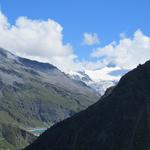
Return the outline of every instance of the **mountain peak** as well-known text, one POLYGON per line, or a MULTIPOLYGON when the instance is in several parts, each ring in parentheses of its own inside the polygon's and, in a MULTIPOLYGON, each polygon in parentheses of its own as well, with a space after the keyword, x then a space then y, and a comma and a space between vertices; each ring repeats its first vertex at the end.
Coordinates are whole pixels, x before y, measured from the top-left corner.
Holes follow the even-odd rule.
POLYGON ((34 60, 29 60, 31 59, 24 58, 17 56, 6 50, 2 48, 0 48, 0 56, 1 60, 9 61, 13 61, 12 60, 17 62, 18 63, 19 63, 29 68, 41 71, 47 71, 52 69, 56 69, 58 68, 48 63, 39 62, 34 60))
POLYGON ((2 48, 0 48, 0 58, 3 59, 7 59, 5 58, 10 59, 16 59, 17 57, 15 55, 8 51, 2 48))
POLYGON ((0 55, 1 57, 5 57, 6 59, 8 52, 9 51, 7 51, 2 48, 0 48, 0 55))

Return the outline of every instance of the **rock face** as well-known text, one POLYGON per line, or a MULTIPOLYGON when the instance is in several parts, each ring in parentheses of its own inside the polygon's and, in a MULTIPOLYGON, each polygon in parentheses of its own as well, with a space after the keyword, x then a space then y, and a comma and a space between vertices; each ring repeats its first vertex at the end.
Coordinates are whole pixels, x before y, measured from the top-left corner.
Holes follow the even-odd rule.
POLYGON ((24 150, 149 150, 150 148, 150 62, 148 62, 143 65, 139 65, 138 67, 121 78, 121 79, 117 86, 103 97, 96 103, 84 111, 77 114, 70 118, 55 125, 49 129, 42 135, 32 144, 24 150))
POLYGON ((107 89, 108 88, 116 85, 122 76, 128 72, 130 70, 124 69, 119 68, 121 67, 113 66, 109 66, 109 65, 105 67, 100 69, 94 70, 90 70, 76 71, 72 71, 68 73, 68 76, 75 80, 84 82, 87 85, 92 88, 99 93, 100 96, 104 95, 104 94, 107 89))

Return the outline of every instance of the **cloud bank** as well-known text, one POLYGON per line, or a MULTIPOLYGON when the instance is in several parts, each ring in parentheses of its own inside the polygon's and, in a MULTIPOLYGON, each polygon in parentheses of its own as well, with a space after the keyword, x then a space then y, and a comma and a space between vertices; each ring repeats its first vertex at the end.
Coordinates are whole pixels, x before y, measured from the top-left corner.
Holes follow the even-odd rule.
POLYGON ((143 34, 141 30, 137 30, 134 34, 132 38, 127 38, 124 36, 118 43, 116 42, 115 41, 109 44, 104 47, 95 49, 91 54, 92 57, 101 58, 101 60, 105 60, 105 63, 115 65, 125 69, 131 69, 135 67, 139 64, 141 63, 142 64, 146 61, 150 59, 150 37, 147 36, 143 34))

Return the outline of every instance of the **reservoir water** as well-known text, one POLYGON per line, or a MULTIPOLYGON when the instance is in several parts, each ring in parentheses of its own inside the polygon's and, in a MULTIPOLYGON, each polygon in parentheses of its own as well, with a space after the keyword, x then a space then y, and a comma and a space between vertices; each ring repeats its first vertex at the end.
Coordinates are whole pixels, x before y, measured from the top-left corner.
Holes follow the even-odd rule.
POLYGON ((43 132, 47 130, 47 128, 32 128, 34 129, 30 129, 29 131, 38 136, 42 134, 43 132))

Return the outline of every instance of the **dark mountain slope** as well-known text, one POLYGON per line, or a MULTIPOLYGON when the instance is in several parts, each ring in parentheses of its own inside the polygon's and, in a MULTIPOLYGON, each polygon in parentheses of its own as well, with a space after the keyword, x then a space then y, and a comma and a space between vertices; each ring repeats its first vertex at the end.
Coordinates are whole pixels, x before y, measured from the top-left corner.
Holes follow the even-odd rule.
POLYGON ((24 150, 149 150, 150 148, 150 62, 148 62, 143 65, 138 66, 138 67, 124 76, 122 78, 119 83, 112 91, 95 104, 90 107, 86 110, 79 113, 70 118, 55 125, 49 129, 42 135, 32 144, 24 150))

